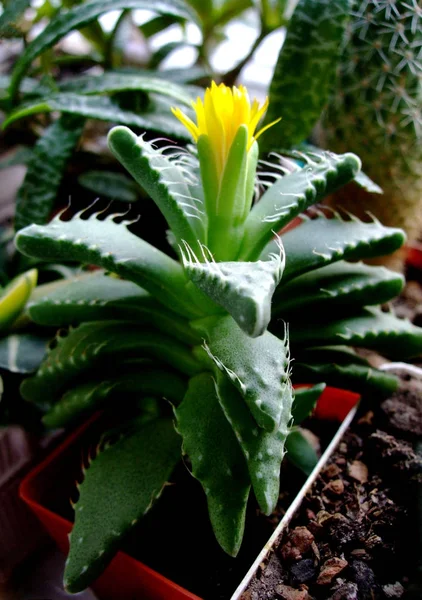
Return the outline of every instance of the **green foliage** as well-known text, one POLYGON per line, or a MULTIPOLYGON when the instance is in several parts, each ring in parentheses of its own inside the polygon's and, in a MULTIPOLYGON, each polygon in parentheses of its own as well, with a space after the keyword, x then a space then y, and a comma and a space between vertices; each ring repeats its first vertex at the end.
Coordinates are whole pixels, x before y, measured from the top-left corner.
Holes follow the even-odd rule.
POLYGON ((0 16, 0 37, 14 37, 19 35, 17 24, 23 13, 30 4, 30 0, 15 0, 7 2, 1 15, 0 16))
MULTIPOLYGON (((15 239, 19 250, 35 258, 95 264, 125 279, 97 272, 39 287, 28 306, 28 314, 38 323, 61 326, 79 324, 60 335, 36 374, 23 382, 22 396, 48 411, 43 420, 50 426, 65 425, 102 406, 116 411, 123 393, 128 407, 136 396, 164 398, 174 406, 177 427, 194 476, 200 481, 206 494, 210 519, 218 542, 230 555, 237 555, 242 539, 246 504, 251 488, 263 513, 271 514, 279 495, 280 465, 287 449, 293 463, 307 475, 315 465, 316 454, 297 425, 311 413, 326 382, 342 386, 342 376, 351 388, 385 395, 398 385, 395 377, 375 370, 344 345, 375 348, 390 356, 416 355, 422 352, 422 330, 379 309, 378 304, 389 300, 402 288, 404 278, 385 269, 349 262, 394 251, 405 240, 402 231, 318 210, 300 220, 297 226, 268 241, 268 224, 278 210, 277 227, 286 224, 328 192, 358 175, 359 161, 354 155, 302 154, 304 165, 276 180, 239 228, 244 251, 250 246, 252 259, 241 261, 234 253, 227 262, 216 262, 206 240, 207 218, 192 219, 193 188, 199 201, 205 196, 199 182, 196 156, 183 152, 184 161, 164 153, 119 127, 109 136, 112 149, 151 197, 168 220, 179 255, 176 261, 132 233, 121 216, 78 213, 66 222, 60 214, 48 225, 32 225, 20 231, 15 239), (311 388, 293 393, 290 376, 318 384, 311 388), (287 197, 284 208, 274 204, 280 192, 287 197), (288 330, 295 359, 292 375, 291 371, 288 330)), ((76 526, 82 546, 73 541, 66 577, 73 592, 82 589, 103 568, 117 548, 117 539, 127 531, 128 517, 118 524, 115 542, 106 543, 106 526, 101 524, 99 541, 92 540, 92 527, 77 514, 76 526), (94 558, 93 547, 97 553, 105 545, 104 560, 94 558)), ((89 485, 91 492, 78 501, 95 511, 94 486, 89 485)), ((104 459, 101 477, 111 468, 104 459)), ((110 448, 99 456, 112 457, 110 448)), ((124 487, 125 471, 118 483, 124 487)), ((124 441, 133 435, 122 432, 124 441)))
POLYGON ((289 148, 303 141, 309 136, 321 113, 335 84, 337 66, 350 8, 350 0, 300 0, 290 21, 286 38, 279 56, 270 88, 270 106, 265 120, 268 124, 282 115, 282 121, 274 126, 271 137, 264 140, 266 150, 271 149, 289 148))
POLYGON ((6 330, 12 325, 19 315, 27 302, 33 289, 36 285, 38 272, 35 268, 13 279, 6 288, 2 292, 0 299, 0 331, 6 330))
POLYGON ((189 457, 192 463, 192 473, 201 483, 207 498, 209 514, 217 540, 227 553, 235 557, 238 552, 243 535, 247 502, 250 490, 250 485, 246 465, 233 430, 224 415, 219 404, 215 382, 210 374, 204 373, 191 379, 186 396, 176 411, 177 429, 183 439, 183 450, 189 457), (196 418, 201 413, 201 419, 196 418))
POLYGON ((26 175, 23 183, 18 192, 16 200, 15 219, 15 229, 18 230, 32 223, 46 223, 50 216, 67 161, 74 151, 83 131, 84 119, 77 117, 65 115, 56 121, 46 130, 44 135, 38 140, 28 161, 26 175))
MULTIPOLYGON (((51 20, 47 26, 26 48, 14 67, 10 89, 12 99, 18 90, 20 82, 25 73, 34 59, 51 47, 59 40, 71 31, 82 27, 93 21, 103 14, 111 10, 135 8, 149 9, 151 4, 143 0, 90 0, 81 6, 78 5, 66 11, 61 11, 51 20)), ((154 5, 154 12, 169 14, 195 20, 195 15, 182 0, 158 0, 154 5)))
POLYGON ((92 461, 79 490, 80 494, 75 517, 75 524, 70 538, 71 546, 64 583, 68 591, 75 592, 86 587, 99 576, 104 568, 116 552, 123 536, 130 531, 151 507, 154 501, 161 493, 180 457, 181 440, 175 431, 172 420, 167 417, 153 420, 137 428, 109 447, 103 448, 92 461), (102 491, 99 498, 98 490, 102 491))

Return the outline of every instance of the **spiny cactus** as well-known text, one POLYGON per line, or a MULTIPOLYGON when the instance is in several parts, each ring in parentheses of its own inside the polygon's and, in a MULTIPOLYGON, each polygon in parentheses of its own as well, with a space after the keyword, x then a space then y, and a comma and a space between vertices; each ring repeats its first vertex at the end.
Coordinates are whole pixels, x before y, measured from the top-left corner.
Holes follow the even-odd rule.
POLYGON ((336 151, 348 150, 357 152, 362 160, 364 171, 384 189, 384 194, 374 194, 350 185, 336 196, 334 202, 345 207, 354 214, 363 215, 366 210, 374 214, 385 224, 405 228, 410 241, 418 236, 422 223, 422 2, 417 0, 358 0, 353 3, 349 25, 348 39, 341 58, 336 88, 322 121, 323 129, 322 138, 327 146, 336 151))

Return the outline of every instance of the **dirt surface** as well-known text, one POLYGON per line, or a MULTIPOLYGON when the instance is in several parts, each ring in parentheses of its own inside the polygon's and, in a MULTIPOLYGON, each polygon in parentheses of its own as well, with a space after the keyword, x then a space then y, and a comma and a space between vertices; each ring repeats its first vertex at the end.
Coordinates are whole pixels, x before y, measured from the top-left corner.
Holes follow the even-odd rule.
POLYGON ((418 496, 421 492, 422 474, 422 457, 414 450, 421 436, 422 386, 420 382, 403 380, 400 392, 376 407, 364 406, 303 502, 291 525, 243 595, 241 600, 368 600, 422 597, 422 587, 418 587, 417 570, 420 563, 418 496))

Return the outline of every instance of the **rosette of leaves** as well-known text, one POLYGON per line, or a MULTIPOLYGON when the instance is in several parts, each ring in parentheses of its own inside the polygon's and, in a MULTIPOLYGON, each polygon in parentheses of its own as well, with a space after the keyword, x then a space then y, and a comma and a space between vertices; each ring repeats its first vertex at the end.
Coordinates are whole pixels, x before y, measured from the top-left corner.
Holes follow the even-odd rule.
POLYGON ((302 165, 289 172, 276 165, 260 199, 251 206, 255 180, 256 142, 249 144, 247 126, 240 125, 223 167, 217 201, 223 213, 215 214, 209 204, 214 192, 209 140, 198 138, 198 157, 208 156, 207 165, 199 164, 197 154, 180 148, 158 148, 123 126, 113 129, 108 137, 111 150, 162 211, 169 227, 170 253, 162 252, 135 235, 122 213, 105 217, 84 210, 67 220, 59 214, 48 225, 32 225, 21 230, 16 237, 17 248, 25 255, 45 260, 72 261, 96 265, 102 269, 37 291, 28 308, 34 322, 62 328, 36 375, 22 382, 22 396, 46 410, 44 422, 51 427, 62 426, 104 406, 115 415, 121 414, 123 404, 135 406, 137 411, 108 443, 100 444, 80 486, 65 577, 66 588, 74 593, 87 587, 109 563, 125 536, 152 506, 182 456, 203 488, 214 533, 223 550, 235 557, 242 541, 248 497, 252 491, 262 512, 270 514, 278 501, 281 465, 293 426, 309 413, 324 385, 298 394, 293 405, 291 350, 307 380, 322 382, 346 378, 349 387, 385 390, 395 386, 395 379, 373 369, 346 347, 357 346, 375 349, 393 358, 418 355, 422 350, 422 330, 379 307, 401 291, 403 277, 382 268, 364 266, 360 260, 396 251, 405 239, 401 230, 317 210, 311 218, 303 212, 358 175, 361 161, 353 154, 301 154, 302 165), (300 225, 289 230, 281 231, 300 215, 300 225), (217 224, 225 227, 226 237, 216 233, 217 224))

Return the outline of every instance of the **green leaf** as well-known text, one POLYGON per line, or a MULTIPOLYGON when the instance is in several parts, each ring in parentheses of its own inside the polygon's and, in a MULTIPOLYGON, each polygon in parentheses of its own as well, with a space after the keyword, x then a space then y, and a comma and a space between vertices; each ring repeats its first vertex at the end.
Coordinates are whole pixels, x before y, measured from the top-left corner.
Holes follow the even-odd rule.
POLYGON ((371 307, 362 310, 356 315, 336 320, 329 316, 316 322, 313 318, 310 322, 304 319, 299 323, 292 324, 290 328, 290 338, 292 344, 301 346, 338 345, 348 345, 375 349, 380 351, 383 355, 402 359, 416 357, 422 353, 422 328, 417 327, 407 320, 397 318, 394 314, 382 312, 380 309, 371 307))
POLYGON ((175 431, 171 419, 156 419, 146 424, 131 435, 127 435, 110 447, 101 451, 91 463, 79 490, 79 499, 75 508, 75 522, 70 538, 70 550, 64 576, 64 584, 67 591, 74 593, 84 590, 99 576, 118 550, 122 539, 152 506, 155 500, 160 496, 165 485, 180 458, 180 438, 175 431))
POLYGON ((356 176, 354 180, 357 185, 370 193, 383 194, 382 188, 369 178, 365 173, 361 171, 356 176))
POLYGON ((146 72, 128 73, 111 71, 107 71, 100 75, 84 75, 66 80, 58 84, 58 88, 60 92, 72 92, 85 95, 111 93, 126 91, 141 91, 147 93, 154 93, 167 96, 178 103, 191 107, 192 99, 199 93, 203 93, 202 89, 195 86, 179 85, 178 83, 169 81, 163 78, 165 72, 146 72))
POLYGON ((290 462, 299 469, 307 476, 309 476, 315 467, 318 461, 318 457, 315 451, 300 429, 294 429, 289 435, 286 441, 287 457, 290 462))
POLYGON ((85 172, 78 177, 78 183, 83 187, 93 192, 100 197, 104 196, 112 199, 124 202, 132 203, 138 201, 139 192, 137 186, 133 181, 123 174, 109 171, 91 170, 85 172))
POLYGON ((38 368, 44 357, 47 351, 49 339, 43 336, 27 333, 9 335, 0 339, 0 368, 15 373, 29 373, 33 372, 38 368))
POLYGON ((360 168, 360 160, 353 154, 336 155, 328 152, 312 153, 298 153, 294 155, 304 160, 305 166, 289 174, 284 175, 270 187, 253 207, 246 221, 244 238, 240 256, 244 259, 250 259, 257 258, 266 244, 273 238, 275 232, 277 232, 310 206, 320 201, 326 196, 353 179, 360 168))
POLYGON ((92 381, 80 384, 67 391, 43 418, 44 424, 50 428, 64 427, 82 415, 92 412, 102 406, 106 400, 114 399, 120 403, 124 400, 128 402, 133 401, 134 394, 138 397, 145 395, 151 395, 158 398, 164 397, 172 402, 180 403, 186 391, 186 385, 182 378, 171 371, 155 368, 147 368, 146 370, 126 373, 112 378, 92 381))
POLYGON ((319 382, 324 381, 328 385, 360 393, 371 394, 378 396, 387 397, 397 390, 398 386, 398 378, 391 374, 374 368, 367 364, 358 364, 351 358, 348 363, 344 364, 340 361, 338 356, 325 357, 318 347, 315 351, 316 355, 311 359, 302 362, 303 358, 300 354, 295 362, 294 375, 295 382, 319 382), (323 362, 331 359, 333 362, 323 362))
POLYGON ((0 299, 0 331, 5 331, 11 326, 23 309, 33 289, 36 285, 38 273, 36 269, 32 269, 25 273, 14 278, 6 288, 2 291, 0 299))
POLYGON ((186 294, 185 285, 186 280, 180 264, 129 231, 124 222, 118 223, 114 222, 115 214, 100 221, 95 214, 83 220, 83 211, 74 216, 70 221, 63 222, 58 215, 47 226, 32 225, 18 232, 16 239, 16 246, 23 254, 44 260, 55 261, 77 261, 88 264, 94 264, 136 283, 151 293, 158 301, 184 316, 195 315, 195 310, 186 294))
MULTIPOLYGON (((142 137, 134 135, 128 128, 116 127, 109 134, 109 146, 117 158, 135 179, 153 199, 165 217, 172 231, 180 244, 184 240, 190 245, 196 247, 197 241, 205 241, 206 221, 206 216, 200 201, 192 196, 186 181, 184 169, 180 167, 173 157, 173 161, 161 151, 154 149, 150 143, 143 141, 142 137)), ((176 155, 176 159, 180 157, 180 152, 176 155)))
POLYGON ((107 96, 95 95, 88 96, 75 93, 68 93, 64 92, 26 102, 9 114, 3 124, 3 129, 15 121, 28 116, 39 113, 57 111, 83 117, 138 127, 144 130, 154 131, 183 140, 190 140, 190 136, 184 127, 171 113, 169 104, 158 99, 152 100, 141 114, 122 108, 117 100, 107 96))
POLYGON ((218 403, 215 381, 209 373, 203 373, 191 379, 185 398, 175 412, 177 420, 177 430, 183 438, 183 452, 188 455, 192 463, 192 474, 202 485, 206 494, 210 519, 216 538, 224 550, 232 556, 237 556, 243 536, 246 509, 250 488, 250 484, 246 465, 235 436, 218 403))
MULTIPOLYGON (((139 9, 151 10, 151 3, 146 0, 90 0, 81 5, 77 5, 67 11, 63 10, 53 17, 43 31, 31 42, 27 46, 15 65, 10 88, 10 93, 13 98, 19 87, 20 81, 34 59, 69 33, 74 30, 80 29, 103 14, 112 10, 139 9)), ((183 0, 157 0, 152 7, 155 13, 179 16, 193 22, 198 22, 195 14, 183 0)))
POLYGON ((108 369, 118 358, 137 357, 153 357, 188 375, 192 375, 198 372, 200 365, 194 358, 190 349, 166 335, 146 330, 144 326, 132 322, 116 321, 82 323, 84 324, 72 329, 65 338, 59 332, 55 347, 49 352, 36 375, 23 381, 21 387, 22 396, 26 399, 44 406, 53 403, 56 397, 62 394, 69 385, 73 384, 78 376, 83 376, 95 367, 108 369))
POLYGON ((278 430, 285 406, 289 401, 291 390, 289 375, 289 356, 288 339, 281 340, 268 332, 257 338, 250 338, 241 330, 230 316, 210 317, 194 322, 193 326, 204 336, 204 348, 209 358, 218 369, 227 374, 244 399, 258 425, 268 431, 273 432, 278 430))
POLYGON ((279 428, 274 432, 270 433, 257 427, 253 418, 241 395, 225 374, 218 372, 217 377, 217 391, 220 404, 236 436, 246 460, 255 495, 262 512, 267 515, 273 512, 278 501, 280 489, 280 466, 285 453, 284 446, 292 416, 291 409, 293 399, 291 390, 284 395, 281 418, 279 428))
POLYGON ((198 343, 198 338, 185 320, 168 310, 164 310, 151 295, 134 283, 111 276, 107 276, 102 272, 86 273, 72 279, 57 281, 37 287, 33 293, 27 307, 30 318, 38 324, 58 327, 87 321, 94 321, 112 319, 132 320, 136 322, 154 326, 159 330, 172 336, 186 343, 198 343))
POLYGON ((404 277, 400 274, 382 267, 369 266, 362 263, 348 263, 344 261, 340 261, 304 274, 292 280, 285 285, 280 285, 273 297, 273 314, 290 314, 289 322, 297 318, 302 319, 303 311, 310 310, 330 310, 334 308, 341 307, 350 312, 352 306, 355 310, 358 306, 381 304, 390 300, 400 293, 404 284, 404 277))
POLYGON ((6 3, 3 2, 3 11, 0 17, 0 38, 15 37, 19 37, 22 35, 19 31, 17 27, 18 22, 21 17, 30 4, 30 0, 10 0, 6 3))
POLYGON ((67 162, 74 151, 84 129, 84 118, 63 116, 50 125, 34 146, 32 155, 28 162, 26 175, 22 185, 19 190, 16 201, 15 224, 15 229, 18 230, 33 223, 43 224, 48 221, 52 211, 67 162))
POLYGON ((282 121, 273 126, 271 135, 264 138, 265 150, 292 146, 306 139, 319 118, 322 110, 336 81, 336 70, 346 26, 350 11, 349 0, 332 0, 328 3, 317 0, 300 0, 290 21, 285 41, 279 55, 269 93, 269 107, 265 120, 265 125, 282 116, 282 121))
POLYGON ((206 262, 200 262, 191 248, 185 243, 185 251, 182 255, 183 263, 188 277, 199 289, 220 306, 226 309, 243 331, 251 337, 258 337, 264 333, 271 319, 271 303, 273 292, 280 281, 283 273, 285 263, 284 254, 281 246, 279 253, 270 257, 269 261, 245 262, 215 262, 206 247, 202 248, 203 257, 206 262))
MULTIPOLYGON (((405 240, 405 234, 401 229, 385 227, 375 220, 370 223, 364 223, 354 217, 349 220, 344 220, 337 214, 328 219, 321 212, 317 218, 304 221, 297 227, 282 235, 282 239, 286 255, 286 266, 283 277, 284 283, 302 274, 340 260, 360 260, 364 258, 371 258, 391 253, 401 247, 405 240)), ((277 243, 274 241, 266 246, 261 256, 262 260, 271 252, 276 251, 277 243)))
POLYGON ((310 388, 303 388, 295 390, 294 395, 294 399, 292 412, 293 422, 297 426, 312 413, 320 396, 326 387, 326 383, 321 383, 310 388))

